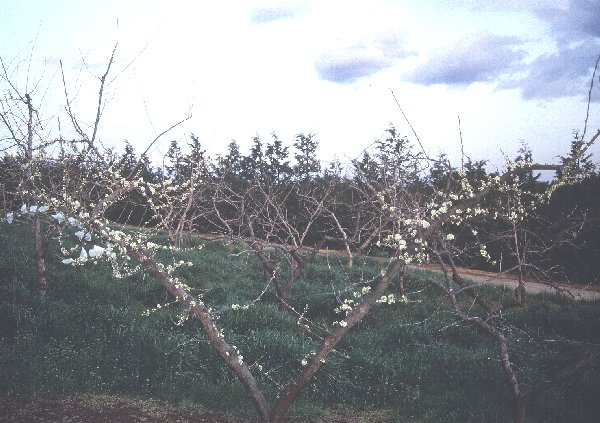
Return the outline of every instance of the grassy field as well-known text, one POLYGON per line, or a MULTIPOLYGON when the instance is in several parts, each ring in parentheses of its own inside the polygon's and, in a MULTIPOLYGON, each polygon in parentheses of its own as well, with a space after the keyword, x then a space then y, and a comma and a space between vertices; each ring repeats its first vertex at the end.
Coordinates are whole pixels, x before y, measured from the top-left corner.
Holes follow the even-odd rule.
MULTIPOLYGON (((25 226, 1 224, 0 235, 0 394, 22 398, 62 397, 75 394, 109 394, 166 401, 178 407, 210 409, 243 417, 254 417, 253 408, 235 377, 222 365, 193 318, 181 324, 182 311, 147 274, 139 273, 124 279, 113 279, 106 263, 75 268, 61 264, 56 245, 49 247, 49 292, 42 302, 32 292, 35 278, 29 229, 25 226), (145 314, 161 303, 161 308, 149 315, 145 314)), ((427 281, 434 274, 411 272, 406 280, 409 302, 378 306, 338 347, 319 372, 316 379, 292 409, 292 416, 324 416, 332 410, 372 412, 391 421, 422 422, 510 422, 512 413, 510 392, 499 362, 496 345, 482 333, 455 322, 439 290, 427 281)), ((312 332, 299 330, 297 314, 282 315, 277 309, 275 292, 269 288, 257 303, 247 308, 232 309, 232 304, 249 304, 266 288, 260 263, 250 254, 217 241, 206 241, 202 250, 184 252, 177 258, 192 261, 195 266, 179 270, 181 278, 219 314, 218 322, 230 342, 237 346, 269 395, 302 367, 301 360, 315 348, 322 326, 335 320, 336 292, 351 282, 368 281, 380 272, 380 263, 359 262, 349 271, 336 266, 335 258, 320 257, 291 290, 290 303, 312 323, 312 332)), ((520 329, 511 331, 511 355, 522 380, 532 384, 543 380, 560 366, 576 357, 579 346, 563 342, 540 342, 570 340, 600 343, 600 302, 578 302, 546 295, 530 297, 528 306, 514 309, 503 318, 520 329)), ((600 420, 600 365, 598 361, 532 402, 528 416, 531 422, 588 422, 600 420)), ((490 287, 486 292, 497 301, 510 293, 490 287)))

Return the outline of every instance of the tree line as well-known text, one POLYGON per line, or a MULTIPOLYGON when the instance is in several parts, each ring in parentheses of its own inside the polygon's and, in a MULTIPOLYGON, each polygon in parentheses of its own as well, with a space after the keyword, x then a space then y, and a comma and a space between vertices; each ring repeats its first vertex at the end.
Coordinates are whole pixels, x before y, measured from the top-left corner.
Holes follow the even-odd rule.
MULTIPOLYGON (((104 162, 77 164, 89 175, 106 172, 108 167, 118 165, 121 177, 134 176, 159 186, 189 184, 195 185, 180 194, 187 197, 186 204, 173 207, 168 212, 160 208, 160 197, 153 206, 146 201, 137 189, 108 208, 106 215, 111 221, 138 226, 163 225, 176 244, 193 234, 199 234, 276 242, 285 245, 339 249, 345 251, 351 261, 356 254, 386 255, 386 239, 396 230, 394 220, 387 218, 377 195, 430 197, 437 191, 453 195, 461 190, 460 181, 463 176, 471 185, 498 176, 498 172, 488 172, 486 161, 464 158, 461 168, 452 168, 444 154, 430 160, 391 124, 383 135, 350 164, 336 160, 326 163, 318 158, 318 141, 316 135, 299 133, 289 147, 274 132, 266 143, 258 135, 254 137, 248 153, 244 155, 235 141, 231 141, 225 154, 210 157, 197 136, 191 134, 187 142, 172 141, 161 163, 152 163, 146 154, 137 154, 132 145, 127 142, 122 152, 110 149, 104 162)), ((536 210, 517 217, 520 213, 512 207, 510 195, 499 191, 492 193, 487 201, 488 208, 507 212, 480 213, 471 228, 459 227, 452 233, 457 262, 463 266, 499 272, 512 269, 512 273, 524 278, 600 284, 600 263, 595 259, 600 252, 600 177, 591 154, 577 156, 584 143, 578 133, 574 133, 569 154, 558 159, 564 164, 576 156, 566 175, 556 174, 565 180, 536 210)), ((5 154, 0 160, 3 205, 5 210, 14 210, 22 199, 16 197, 22 158, 5 154)), ((551 184, 529 169, 511 182, 524 193, 544 193, 551 184)), ((62 174, 70 162, 48 158, 39 162, 46 185, 52 185, 54 176, 62 174)), ((513 163, 533 163, 532 152, 523 142, 513 163)))

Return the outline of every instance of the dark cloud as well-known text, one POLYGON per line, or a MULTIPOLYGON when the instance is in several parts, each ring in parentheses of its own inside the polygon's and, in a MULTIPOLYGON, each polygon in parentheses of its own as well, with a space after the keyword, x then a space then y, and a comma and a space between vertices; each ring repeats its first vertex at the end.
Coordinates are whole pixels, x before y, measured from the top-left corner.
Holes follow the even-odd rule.
POLYGON ((327 51, 319 56, 315 64, 316 71, 321 79, 337 83, 349 83, 374 74, 393 65, 399 60, 415 53, 406 49, 404 43, 404 36, 400 33, 374 35, 365 43, 327 51))
POLYGON ((337 55, 329 54, 322 54, 317 60, 315 66, 317 72, 320 78, 331 82, 340 83, 351 83, 363 77, 371 75, 391 65, 391 60, 381 56, 377 57, 368 55, 364 52, 358 51, 353 52, 347 51, 337 55))
POLYGON ((298 14, 302 9, 299 7, 292 7, 274 6, 272 7, 266 7, 255 9, 252 12, 250 18, 250 22, 254 24, 258 24, 267 23, 283 19, 291 18, 298 14))
POLYGON ((580 39, 583 37, 600 37, 600 5, 597 0, 569 0, 567 8, 553 7, 539 7, 534 9, 537 16, 543 20, 549 22, 556 38, 562 40, 580 39))
MULTIPOLYGON (((465 86, 477 82, 495 83, 498 89, 518 89, 524 99, 538 99, 545 100, 568 96, 586 96, 593 67, 600 52, 600 5, 597 0, 561 0, 542 2, 538 0, 507 0, 488 3, 475 0, 457 0, 467 7, 500 13, 507 12, 532 13, 547 24, 554 44, 554 50, 536 57, 529 54, 526 49, 527 43, 534 41, 511 36, 480 32, 464 39, 454 45, 438 49, 424 63, 405 75, 405 80, 428 86, 438 84, 465 86)), ((322 79, 338 83, 350 83, 378 72, 396 64, 403 58, 414 53, 405 50, 404 34, 386 34, 382 33, 360 45, 338 49, 320 56, 316 62, 316 71, 322 79)))
POLYGON ((600 51, 600 6, 597 0, 570 0, 564 7, 554 6, 537 7, 533 9, 535 14, 550 25, 551 35, 554 39, 557 51, 540 55, 524 69, 526 76, 501 83, 498 88, 520 88, 524 99, 548 99, 571 96, 587 97, 592 70, 600 51))
POLYGON ((525 77, 503 82, 499 84, 498 88, 520 88, 523 99, 548 99, 572 96, 579 96, 585 98, 589 88, 591 74, 600 50, 600 42, 589 43, 585 42, 571 46, 564 45, 557 52, 550 54, 544 54, 540 56, 527 66, 527 72, 525 77))
POLYGON ((519 64, 526 54, 522 49, 518 48, 521 44, 521 40, 516 37, 496 35, 486 32, 477 34, 473 37, 462 41, 451 47, 439 51, 428 61, 416 69, 408 76, 408 80, 425 85, 444 84, 455 85, 466 85, 476 82, 489 82, 508 72, 519 64))

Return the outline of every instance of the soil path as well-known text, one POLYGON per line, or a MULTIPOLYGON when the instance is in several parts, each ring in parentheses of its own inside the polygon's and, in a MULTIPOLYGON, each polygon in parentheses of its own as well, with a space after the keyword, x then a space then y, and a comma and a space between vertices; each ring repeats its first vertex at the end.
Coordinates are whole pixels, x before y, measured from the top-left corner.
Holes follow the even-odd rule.
MULTIPOLYGON (((137 423, 141 422, 148 423, 255 423, 256 419, 236 417, 222 412, 214 412, 205 410, 179 409, 167 403, 151 399, 141 399, 115 395, 77 395, 58 398, 49 398, 27 401, 0 393, 0 423, 137 423)), ((344 412, 333 409, 323 415, 303 418, 290 418, 288 423, 392 423, 385 418, 383 412, 369 411, 352 413, 344 412)))
MULTIPOLYGON (((589 301, 600 300, 600 291, 594 287, 570 285, 558 283, 548 283, 548 284, 532 281, 526 281, 525 286, 527 293, 533 294, 544 293, 548 293, 552 294, 557 293, 576 300, 587 300, 589 301)), ((492 273, 483 271, 459 268, 460 275, 466 279, 470 280, 476 284, 487 285, 504 286, 513 291, 518 286, 518 280, 513 278, 509 275, 492 273)), ((417 265, 408 267, 412 269, 425 269, 441 273, 438 267, 433 265, 417 265)))

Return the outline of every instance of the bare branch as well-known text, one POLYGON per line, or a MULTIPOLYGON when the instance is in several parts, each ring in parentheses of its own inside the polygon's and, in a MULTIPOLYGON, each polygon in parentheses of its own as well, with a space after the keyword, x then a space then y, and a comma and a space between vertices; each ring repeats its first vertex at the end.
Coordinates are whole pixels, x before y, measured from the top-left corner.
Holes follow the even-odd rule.
POLYGON ((405 120, 411 129, 425 157, 429 159, 429 157, 414 128, 399 103, 393 91, 393 90, 390 89, 391 92, 395 102, 400 110, 405 120))
POLYGON ((102 100, 104 92, 106 77, 107 77, 113 62, 114 58, 118 46, 117 42, 114 47, 111 55, 105 72, 100 78, 100 82, 101 82, 98 95, 98 105, 95 119, 94 123, 94 127, 91 139, 89 139, 90 147, 93 147, 94 142, 95 142, 101 115, 103 106, 103 102, 102 100))

